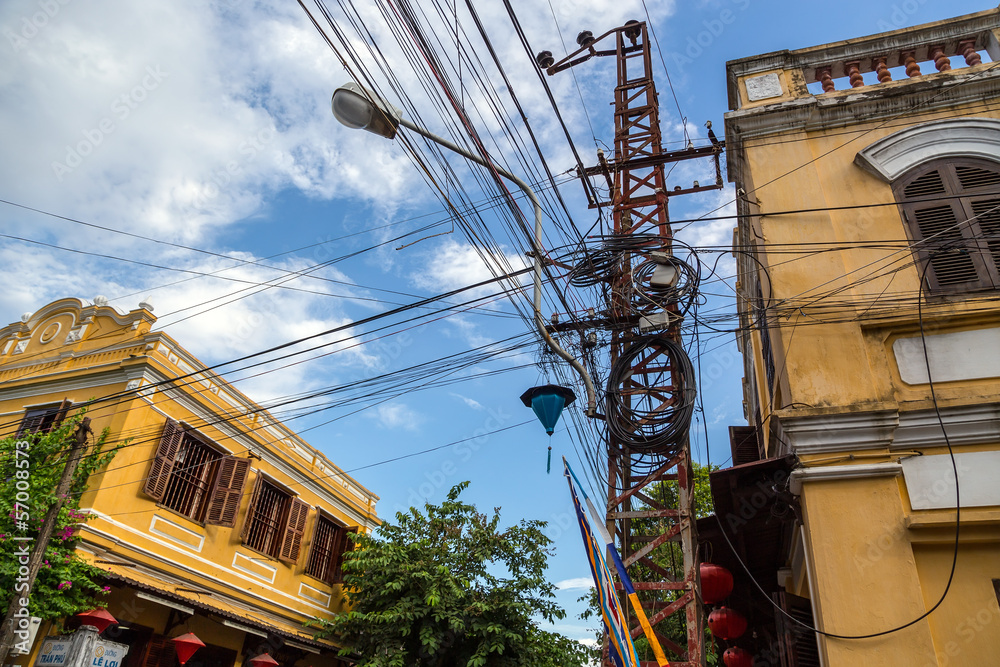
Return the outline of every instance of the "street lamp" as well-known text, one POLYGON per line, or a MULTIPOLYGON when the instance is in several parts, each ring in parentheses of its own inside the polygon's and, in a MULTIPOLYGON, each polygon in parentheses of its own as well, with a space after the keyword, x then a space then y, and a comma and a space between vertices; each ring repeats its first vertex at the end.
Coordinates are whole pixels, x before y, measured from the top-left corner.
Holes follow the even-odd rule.
POLYGON ((560 346, 547 331, 541 312, 541 286, 542 264, 541 240, 542 234, 542 211, 535 193, 522 179, 455 144, 403 118, 401 111, 353 81, 336 88, 332 98, 332 112, 339 122, 352 129, 363 129, 390 139, 394 138, 398 127, 402 126, 476 163, 491 169, 513 182, 524 192, 532 203, 535 215, 534 237, 529 237, 534 263, 534 293, 533 302, 535 323, 543 338, 555 353, 570 363, 582 378, 586 387, 588 398, 587 415, 593 417, 596 413, 596 394, 593 381, 581 362, 560 346))

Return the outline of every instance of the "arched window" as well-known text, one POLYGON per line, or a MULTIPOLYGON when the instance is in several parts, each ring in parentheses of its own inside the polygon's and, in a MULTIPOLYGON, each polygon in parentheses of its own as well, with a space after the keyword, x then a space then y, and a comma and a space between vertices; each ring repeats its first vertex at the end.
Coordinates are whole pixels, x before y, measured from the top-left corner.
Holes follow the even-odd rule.
POLYGON ((946 158, 929 162, 908 172, 893 183, 893 189, 902 211, 918 261, 918 269, 925 275, 928 289, 939 292, 956 292, 985 289, 1000 289, 1000 164, 986 160, 946 158))

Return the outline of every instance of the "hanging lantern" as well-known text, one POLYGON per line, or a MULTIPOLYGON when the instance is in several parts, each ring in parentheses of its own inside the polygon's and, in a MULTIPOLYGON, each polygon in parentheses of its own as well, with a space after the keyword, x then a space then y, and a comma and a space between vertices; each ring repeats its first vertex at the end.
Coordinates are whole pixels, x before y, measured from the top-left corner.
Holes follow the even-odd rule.
POLYGON ((703 602, 707 604, 715 604, 721 602, 731 594, 734 585, 732 573, 727 569, 721 566, 710 563, 701 563, 699 567, 703 602))
POLYGON ((724 652, 723 657, 726 667, 752 667, 753 663, 753 656, 747 651, 738 647, 731 647, 724 652))
POLYGON ((109 625, 117 624, 117 620, 105 609, 99 608, 90 611, 78 613, 75 616, 80 619, 82 625, 89 625, 95 627, 100 635, 109 625))
POLYGON ((576 400, 576 396, 570 388, 554 385, 545 385, 528 389, 520 398, 526 407, 531 407, 547 432, 551 437, 563 409, 569 406, 576 400))
POLYGON ((185 664, 197 650, 206 645, 193 633, 190 632, 172 639, 177 657, 181 665, 185 664))
POLYGON ((279 663, 267 653, 264 653, 253 658, 248 661, 251 667, 278 667, 279 663))
POLYGON ((737 639, 744 634, 747 628, 747 621, 745 617, 737 611, 726 607, 721 607, 712 611, 708 619, 708 625, 713 635, 718 638, 725 640, 737 639))

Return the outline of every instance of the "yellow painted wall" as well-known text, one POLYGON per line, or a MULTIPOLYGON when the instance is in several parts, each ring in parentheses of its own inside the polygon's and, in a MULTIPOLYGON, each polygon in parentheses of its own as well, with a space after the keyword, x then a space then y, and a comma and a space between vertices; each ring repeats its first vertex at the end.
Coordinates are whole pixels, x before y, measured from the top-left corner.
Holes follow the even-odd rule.
MULTIPOLYGON (((85 306, 75 299, 66 299, 41 308, 28 322, 7 326, 0 335, 0 380, 6 393, 0 393, 0 417, 11 432, 24 413, 24 406, 58 403, 67 398, 75 403, 121 394, 116 400, 98 403, 87 409, 95 432, 110 429, 108 446, 126 441, 109 468, 94 475, 80 507, 97 515, 81 529, 86 559, 135 562, 182 584, 163 582, 162 590, 197 599, 197 594, 177 590, 187 587, 213 590, 293 627, 314 616, 330 618, 341 609, 341 589, 304 574, 319 507, 347 527, 362 524, 362 531, 376 525, 375 496, 227 383, 208 373, 175 382, 176 388, 148 393, 141 389, 159 378, 177 378, 205 368, 167 335, 148 332, 155 319, 148 311, 139 310, 123 315, 108 307, 85 306), (219 447, 244 458, 251 447, 254 453, 235 528, 197 523, 155 502, 141 491, 167 418, 188 423, 219 447), (244 546, 239 537, 256 479, 263 475, 311 505, 297 563, 288 564, 244 546), (85 322, 82 341, 66 342, 67 333, 85 322), (212 423, 223 419, 239 429, 239 437, 212 423), (138 393, 128 382, 143 377, 138 393)), ((139 622, 161 631, 163 619, 144 616, 139 622)), ((213 637, 242 637, 242 632, 225 628, 225 633, 212 629, 213 637)), ((162 613, 162 607, 149 603, 146 614, 162 613)))
MULTIPOLYGON (((855 156, 867 146, 907 127, 947 118, 1000 118, 1000 94, 967 103, 870 119, 859 112, 835 126, 819 127, 821 113, 813 113, 808 130, 792 129, 734 141, 739 127, 754 128, 755 118, 788 116, 790 128, 802 121, 793 101, 813 97, 804 89, 800 65, 814 52, 852 48, 848 42, 792 52, 787 69, 767 67, 786 55, 759 56, 763 65, 749 77, 778 72, 784 95, 750 103, 744 77, 733 74, 752 58, 730 64, 731 92, 740 111, 727 118, 727 147, 738 150, 736 185, 747 192, 742 211, 761 216, 741 219, 736 237, 741 244, 760 243, 756 258, 768 268, 761 281, 770 286, 771 336, 778 379, 772 416, 759 333, 749 335, 750 370, 756 374, 756 400, 761 412, 761 432, 771 456, 788 451, 775 425, 790 417, 812 417, 836 430, 838 417, 879 410, 933 410, 928 384, 907 386, 900 377, 892 347, 896 339, 920 335, 916 301, 920 278, 891 186, 855 164, 855 156), (873 314, 866 309, 874 300, 908 299, 910 303, 873 314)), ((902 477, 874 476, 803 482, 801 495, 809 581, 790 581, 788 591, 811 596, 820 629, 840 634, 869 634, 912 621, 938 601, 950 571, 954 533, 955 510, 913 511, 902 477)), ((963 510, 963 531, 956 579, 946 601, 929 617, 900 632, 871 640, 820 640, 826 666, 1000 665, 1000 610, 992 580, 1000 578, 1000 507, 963 510)), ((967 303, 959 296, 925 300, 922 314, 927 334, 1000 327, 1000 308, 993 303, 967 303)), ((914 84, 925 87, 916 104, 934 94, 930 86, 991 69, 995 62, 967 68, 953 58, 954 72, 927 73, 923 77, 824 94, 822 103, 849 109, 856 95, 905 94, 914 84)), ((935 387, 939 407, 1000 403, 1000 379, 939 382, 935 387)), ((895 460, 886 450, 873 447, 846 454, 801 455, 804 465, 854 465, 895 460)), ((757 279, 755 261, 741 262, 743 294, 752 301, 757 279)), ((1000 450, 999 439, 962 446, 963 452, 1000 450)), ((920 448, 924 455, 947 453, 943 442, 920 448)), ((741 300, 744 325, 752 321, 748 301, 741 300)), ((1000 15, 995 8, 979 16, 1000 15)))

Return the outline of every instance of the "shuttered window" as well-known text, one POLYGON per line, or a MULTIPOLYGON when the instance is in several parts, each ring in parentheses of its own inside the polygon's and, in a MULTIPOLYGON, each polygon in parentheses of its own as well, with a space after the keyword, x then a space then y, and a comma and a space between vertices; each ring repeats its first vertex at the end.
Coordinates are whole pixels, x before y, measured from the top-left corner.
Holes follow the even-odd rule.
POLYGON ((911 172, 894 185, 897 200, 901 206, 921 273, 925 275, 928 289, 939 292, 956 292, 985 289, 1000 289, 1000 164, 985 161, 969 160, 965 161, 934 161, 911 172))
POLYGON ((307 517, 310 505, 294 497, 262 477, 258 477, 241 534, 241 538, 245 546, 289 563, 294 563, 298 560, 307 517))
POLYGON ((775 615, 781 667, 820 667, 819 653, 816 633, 807 629, 815 626, 810 600, 790 594, 783 590, 772 594, 775 603, 790 616, 796 620, 794 621, 778 611, 775 615))
POLYGON ((348 532, 356 532, 357 528, 346 529, 325 516, 318 517, 312 541, 306 573, 329 584, 342 582, 342 567, 343 554, 353 548, 353 544, 348 536, 348 532))
POLYGON ((71 404, 70 400, 65 400, 60 403, 27 410, 19 426, 16 436, 18 438, 30 433, 47 433, 59 426, 66 416, 71 404))
POLYGON ((195 521, 230 527, 234 526, 249 467, 249 459, 230 456, 215 448, 209 441, 192 430, 186 429, 169 419, 165 424, 143 491, 164 506, 195 521))

